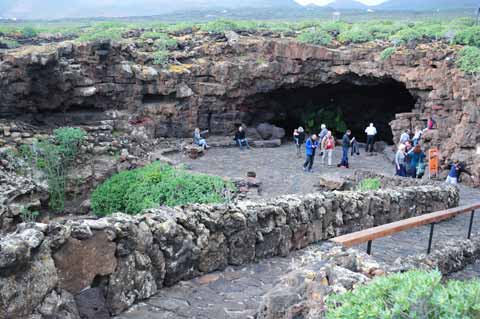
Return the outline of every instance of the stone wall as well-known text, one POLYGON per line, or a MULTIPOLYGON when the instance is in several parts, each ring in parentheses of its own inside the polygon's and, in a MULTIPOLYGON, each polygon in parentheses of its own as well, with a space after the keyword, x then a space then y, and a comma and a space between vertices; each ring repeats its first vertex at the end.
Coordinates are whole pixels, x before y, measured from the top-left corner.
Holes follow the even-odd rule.
POLYGON ((425 145, 440 147, 442 165, 455 158, 465 161, 472 171, 479 172, 480 160, 476 150, 480 143, 479 122, 480 87, 473 77, 460 71, 455 64, 459 47, 438 43, 422 44, 413 49, 401 47, 385 62, 378 57, 388 44, 379 42, 333 48, 321 47, 298 43, 292 39, 274 39, 255 36, 241 36, 234 44, 217 37, 212 39, 208 35, 193 33, 177 39, 184 51, 171 53, 180 63, 163 68, 150 64, 151 54, 144 52, 137 44, 101 42, 76 44, 66 43, 41 47, 30 47, 6 52, 0 55, 0 114, 6 117, 21 119, 39 123, 95 123, 102 120, 111 121, 116 130, 134 131, 141 126, 152 137, 174 136, 179 137, 190 136, 194 127, 209 128, 213 134, 231 134, 239 123, 250 125, 258 111, 255 104, 249 103, 250 97, 282 89, 317 86, 323 84, 334 84, 344 81, 354 84, 369 84, 389 79, 403 84, 416 99, 416 104, 411 113, 401 114, 391 124, 396 140, 402 130, 424 127, 427 114, 433 114, 438 124, 437 129, 429 131, 424 136, 425 145))
POLYGON ((286 256, 291 250, 303 248, 314 242, 378 225, 458 205, 459 193, 455 187, 444 185, 420 186, 361 193, 349 192, 316 193, 304 196, 285 196, 262 202, 243 201, 235 205, 195 205, 170 209, 164 208, 150 210, 140 217, 117 214, 101 219, 68 220, 63 223, 37 224, 20 224, 16 232, 5 236, 0 241, 0 317, 22 318, 34 313, 39 318, 47 318, 49 314, 63 311, 69 314, 64 318, 79 318, 74 306, 76 300, 79 309, 83 309, 82 297, 93 289, 100 292, 98 301, 104 301, 111 313, 117 314, 125 310, 135 302, 148 298, 164 286, 169 286, 186 279, 224 268, 228 265, 239 265, 249 263, 261 258, 276 256, 286 256))

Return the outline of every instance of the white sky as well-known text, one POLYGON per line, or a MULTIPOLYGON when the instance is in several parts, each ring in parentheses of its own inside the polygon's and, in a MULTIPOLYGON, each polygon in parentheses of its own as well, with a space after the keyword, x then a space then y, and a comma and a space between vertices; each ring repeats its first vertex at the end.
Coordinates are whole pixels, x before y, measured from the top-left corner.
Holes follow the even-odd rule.
MULTIPOLYGON (((325 5, 334 1, 335 0, 294 0, 297 2, 303 5, 314 3, 313 4, 321 5, 325 5)), ((356 0, 367 5, 376 5, 386 1, 387 0, 356 0)))

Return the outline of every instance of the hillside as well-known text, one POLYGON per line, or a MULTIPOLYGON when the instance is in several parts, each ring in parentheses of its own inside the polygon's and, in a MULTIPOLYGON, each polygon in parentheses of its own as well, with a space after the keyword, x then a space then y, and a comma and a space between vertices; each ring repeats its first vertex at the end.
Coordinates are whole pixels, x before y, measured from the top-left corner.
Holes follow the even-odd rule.
POLYGON ((336 9, 353 9, 364 10, 368 8, 368 6, 360 2, 353 0, 336 0, 333 2, 328 4, 327 6, 336 9))
POLYGON ((414 10, 418 11, 427 10, 437 10, 457 8, 474 8, 480 6, 480 1, 476 0, 421 0, 423 1, 415 0, 390 0, 379 5, 372 7, 378 10, 414 10))

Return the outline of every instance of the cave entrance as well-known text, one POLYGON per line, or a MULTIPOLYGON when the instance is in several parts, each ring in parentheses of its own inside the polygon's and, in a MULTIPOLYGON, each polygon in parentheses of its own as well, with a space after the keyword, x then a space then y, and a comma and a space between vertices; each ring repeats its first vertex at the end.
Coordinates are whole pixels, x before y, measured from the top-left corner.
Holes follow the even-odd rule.
POLYGON ((284 128, 289 136, 293 130, 299 126, 303 126, 309 133, 319 133, 321 123, 325 123, 334 133, 337 137, 341 137, 347 127, 352 130, 352 135, 360 141, 365 142, 366 138, 364 131, 371 121, 378 130, 377 140, 382 140, 390 144, 393 144, 393 137, 389 122, 393 120, 397 113, 411 112, 415 106, 416 100, 406 88, 404 84, 389 78, 384 79, 350 76, 334 84, 324 84, 313 87, 283 88, 267 93, 254 95, 246 104, 245 115, 245 122, 253 126, 257 123, 268 122, 284 128))

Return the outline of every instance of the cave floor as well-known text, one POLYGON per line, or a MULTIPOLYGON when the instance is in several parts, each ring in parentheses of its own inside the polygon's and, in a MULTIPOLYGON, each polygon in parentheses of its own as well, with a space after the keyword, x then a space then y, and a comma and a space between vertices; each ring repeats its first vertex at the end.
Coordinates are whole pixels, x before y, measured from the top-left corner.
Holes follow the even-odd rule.
POLYGON ((381 173, 394 174, 394 167, 382 154, 366 155, 363 149, 360 150, 360 156, 349 157, 350 169, 336 168, 341 158, 341 148, 337 147, 333 154, 332 167, 321 165, 321 156, 316 155, 312 173, 304 173, 302 167, 305 157, 303 148, 301 158, 296 157, 296 150, 294 144, 290 144, 275 148, 252 148, 248 150, 241 151, 237 148, 212 148, 206 151, 206 155, 194 160, 180 153, 170 156, 174 161, 185 164, 194 171, 233 178, 245 178, 248 171, 256 172, 257 178, 262 184, 262 198, 269 198, 289 194, 306 194, 315 191, 314 185, 319 182, 319 176, 331 177, 340 177, 352 174, 354 169, 361 169, 374 170, 381 173))
MULTIPOLYGON (((152 298, 136 305, 116 319, 171 319, 175 318, 214 319, 254 318, 264 294, 274 287, 283 275, 318 256, 321 250, 321 243, 292 253, 287 259, 278 257, 263 260, 258 263, 237 267, 229 267, 223 271, 210 274, 163 289, 152 298)), ((237 149, 211 149, 202 159, 192 160, 177 155, 175 159, 186 163, 195 171, 232 177, 243 177, 248 170, 254 170, 263 182, 265 195, 270 196, 282 194, 308 192, 320 175, 338 176, 347 174, 350 170, 331 168, 324 168, 317 164, 315 174, 306 174, 301 170, 302 160, 295 158, 294 146, 283 146, 275 149, 257 149, 241 152, 237 149)), ((425 226, 373 241, 373 255, 377 260, 389 263, 400 257, 425 252, 428 240, 429 226, 425 226)), ((465 238, 467 229, 469 215, 464 215, 436 225, 433 248, 440 247, 445 240, 465 238)), ((364 168, 391 174, 392 168, 390 162, 380 155, 374 156, 362 155, 351 160, 351 168, 364 168)), ((480 261, 451 276, 459 279, 480 278, 480 261)), ((480 199, 480 190, 461 186, 461 206, 480 199)), ((480 231, 474 231, 473 236, 480 236, 480 231)), ((335 164, 339 157, 338 149, 335 158, 335 164)), ((476 216, 476 226, 480 222, 480 218, 476 216)), ((364 245, 357 249, 365 249, 364 245)))

